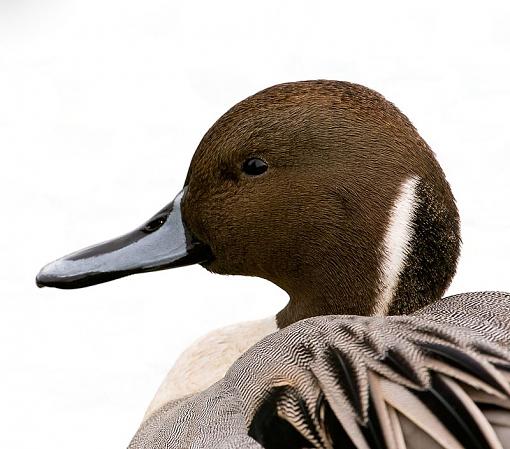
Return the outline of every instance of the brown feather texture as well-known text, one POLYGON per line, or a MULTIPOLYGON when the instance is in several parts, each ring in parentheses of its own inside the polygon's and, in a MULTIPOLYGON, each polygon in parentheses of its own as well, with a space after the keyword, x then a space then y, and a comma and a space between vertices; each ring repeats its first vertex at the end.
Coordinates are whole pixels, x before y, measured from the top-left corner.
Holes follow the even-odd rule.
POLYGON ((510 294, 494 292, 462 294, 442 299, 410 316, 367 317, 355 316, 327 316, 305 319, 267 337, 247 351, 232 367, 224 378, 202 393, 166 405, 144 423, 132 441, 129 449, 212 448, 347 448, 366 449, 477 448, 510 449, 510 294))

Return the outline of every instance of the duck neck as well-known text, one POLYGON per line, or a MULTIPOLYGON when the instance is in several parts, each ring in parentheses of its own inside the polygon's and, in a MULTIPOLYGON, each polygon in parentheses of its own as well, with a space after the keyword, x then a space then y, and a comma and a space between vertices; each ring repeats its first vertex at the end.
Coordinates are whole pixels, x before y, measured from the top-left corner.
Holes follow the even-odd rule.
POLYGON ((375 287, 366 282, 358 288, 347 290, 340 284, 323 280, 318 288, 303 289, 290 295, 289 303, 276 315, 277 324, 280 329, 300 320, 316 316, 327 315, 369 315, 373 314, 375 300, 376 296, 375 287))
MULTIPOLYGON (((281 328, 307 317, 333 314, 352 315, 398 315, 411 313, 440 298, 448 286, 455 272, 460 246, 460 236, 458 212, 448 184, 443 180, 421 181, 414 176, 402 184, 386 222, 382 218, 383 229, 371 240, 382 244, 368 244, 343 253, 338 249, 334 256, 323 254, 307 265, 285 286, 281 285, 290 295, 289 304, 277 314, 277 324, 281 328)), ((360 236, 363 232, 363 227, 357 232, 360 236)))

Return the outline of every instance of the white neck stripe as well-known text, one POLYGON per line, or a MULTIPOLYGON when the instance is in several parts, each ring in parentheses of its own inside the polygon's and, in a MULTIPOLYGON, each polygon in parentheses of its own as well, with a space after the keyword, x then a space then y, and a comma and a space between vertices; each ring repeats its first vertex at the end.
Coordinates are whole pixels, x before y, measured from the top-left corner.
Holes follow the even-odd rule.
POLYGON ((415 214, 416 204, 416 187, 419 181, 418 177, 413 176, 405 181, 401 186, 399 193, 390 213, 387 231, 384 237, 382 248, 382 261, 380 267, 379 296, 374 306, 372 314, 378 316, 386 315, 387 314, 398 284, 401 273, 410 249, 410 245, 414 232, 412 225, 415 214))

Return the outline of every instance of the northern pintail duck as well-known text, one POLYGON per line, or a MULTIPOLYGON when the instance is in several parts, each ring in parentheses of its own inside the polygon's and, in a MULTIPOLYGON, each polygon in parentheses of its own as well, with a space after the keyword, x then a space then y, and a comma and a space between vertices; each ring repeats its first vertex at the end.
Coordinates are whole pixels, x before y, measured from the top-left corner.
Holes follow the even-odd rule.
POLYGON ((421 448, 510 448, 510 294, 494 292, 468 293, 441 299, 454 274, 460 246, 459 219, 454 197, 435 156, 405 115, 379 94, 360 85, 333 81, 309 81, 283 84, 265 89, 234 106, 211 127, 198 146, 182 189, 174 200, 139 228, 119 238, 78 251, 45 266, 36 278, 39 285, 63 288, 83 287, 137 273, 199 263, 211 272, 264 277, 284 289, 291 299, 274 319, 235 326, 209 334, 184 353, 164 381, 131 444, 131 449, 152 448, 421 448))

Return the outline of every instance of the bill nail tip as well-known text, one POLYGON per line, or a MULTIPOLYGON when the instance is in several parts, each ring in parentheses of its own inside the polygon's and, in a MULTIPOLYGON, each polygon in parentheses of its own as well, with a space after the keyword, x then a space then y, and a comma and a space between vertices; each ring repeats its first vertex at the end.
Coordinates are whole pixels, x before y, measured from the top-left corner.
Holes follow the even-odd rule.
POLYGON ((36 277, 35 283, 38 288, 44 288, 46 285, 37 278, 36 277))

